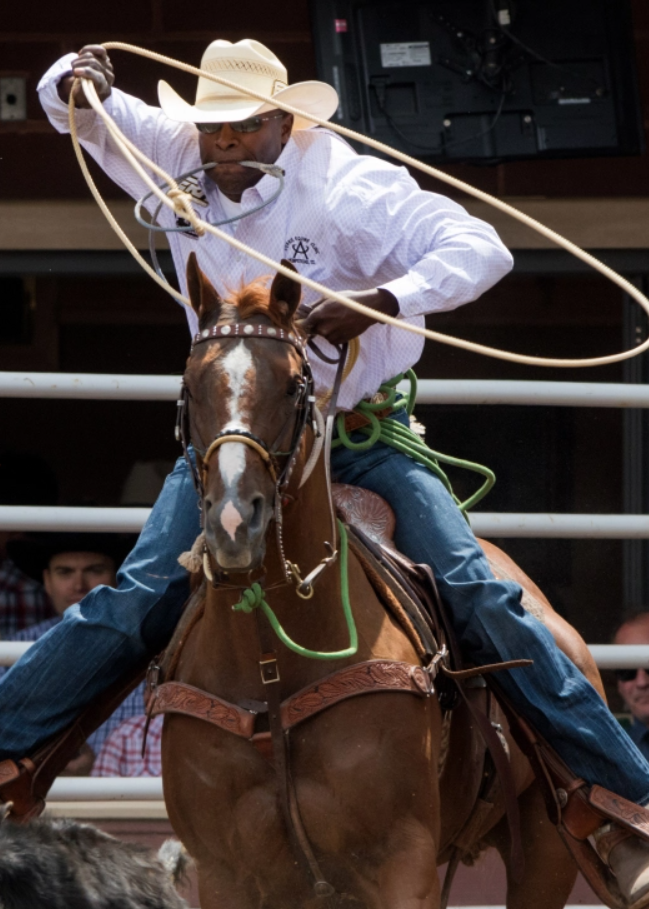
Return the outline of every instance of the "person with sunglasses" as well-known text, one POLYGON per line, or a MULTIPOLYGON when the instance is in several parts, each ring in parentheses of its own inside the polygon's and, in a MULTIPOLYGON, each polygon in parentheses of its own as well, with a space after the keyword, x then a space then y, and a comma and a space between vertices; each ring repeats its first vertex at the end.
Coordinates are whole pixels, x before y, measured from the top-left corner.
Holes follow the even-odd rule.
MULTIPOLYGON (((149 190, 118 152, 101 118, 90 107, 74 76, 91 79, 104 106, 127 137, 181 183, 211 223, 230 222, 222 228, 274 260, 288 259, 304 274, 383 313, 423 326, 425 315, 450 310, 477 299, 511 269, 513 259, 493 229, 444 196, 422 190, 404 168, 355 151, 332 131, 314 127, 312 116, 328 121, 339 107, 336 89, 316 80, 289 85, 285 67, 272 51, 252 39, 211 42, 200 68, 234 83, 227 87, 200 76, 193 105, 165 82, 158 84, 159 109, 115 88, 113 67, 103 46, 88 46, 54 64, 39 83, 40 100, 56 130, 68 132, 68 100, 72 91, 79 140, 109 176, 137 200, 149 190), (278 165, 285 173, 284 190, 277 196, 275 177, 245 164, 278 165), (302 113, 286 114, 276 104, 289 104, 302 113), (246 93, 251 90, 273 99, 267 104, 246 93)), ((397 514, 397 545, 414 561, 431 565, 464 653, 478 665, 530 656, 534 668, 499 673, 500 684, 524 717, 529 718, 577 776, 633 803, 649 804, 649 766, 579 670, 558 650, 548 629, 522 608, 520 586, 494 577, 470 528, 439 478, 393 448, 380 443, 358 452, 341 447, 332 452, 332 473, 341 482, 363 486, 384 496, 397 514)), ((135 547, 123 565, 116 589, 90 594, 0 682, 0 798, 9 799, 30 773, 28 757, 38 745, 62 732, 91 701, 169 643, 188 591, 187 573, 177 565, 178 554, 191 549, 200 529, 196 496, 187 463, 181 458, 164 486, 135 547)), ((308 312, 304 326, 329 358, 312 360, 316 393, 326 393, 334 384, 336 348, 329 345, 358 338, 361 353, 341 387, 337 407, 345 412, 377 393, 381 384, 414 365, 421 355, 424 340, 305 290, 302 298, 308 312)), ((181 291, 186 294, 185 266, 190 253, 196 250, 200 265, 220 295, 267 272, 266 267, 211 235, 198 237, 164 208, 159 221, 166 229, 181 291)), ((620 826, 602 825, 603 814, 595 812, 589 821, 629 907, 649 908, 649 844, 620 826)), ((196 315, 188 310, 191 335, 199 330, 196 315)))
MULTIPOLYGON (((625 669, 615 670, 618 691, 626 708, 632 716, 632 721, 628 731, 630 736, 642 754, 649 760, 649 668, 625 669)), ((626 620, 616 631, 613 641, 615 645, 649 645, 649 611, 639 613, 626 620)))

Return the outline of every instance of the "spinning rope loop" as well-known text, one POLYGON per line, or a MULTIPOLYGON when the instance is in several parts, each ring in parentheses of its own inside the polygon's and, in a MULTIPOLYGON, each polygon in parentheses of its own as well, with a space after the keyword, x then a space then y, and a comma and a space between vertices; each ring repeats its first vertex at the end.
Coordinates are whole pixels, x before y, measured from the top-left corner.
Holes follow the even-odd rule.
MULTIPOLYGON (((513 363, 551 367, 574 368, 612 364, 640 355, 649 349, 649 338, 633 349, 605 356, 575 359, 566 359, 531 356, 498 349, 409 324, 397 318, 382 314, 287 268, 249 247, 200 218, 193 209, 191 195, 181 191, 174 179, 137 149, 121 132, 100 102, 92 81, 86 78, 79 80, 90 105, 104 121, 110 134, 120 150, 144 182, 164 205, 189 222, 199 236, 209 232, 272 269, 329 298, 373 319, 438 342, 513 363), (143 163, 169 185, 170 191, 166 193, 151 179, 139 162, 143 163)), ((271 97, 249 89, 243 89, 248 95, 289 113, 303 117, 318 125, 369 146, 489 204, 541 234, 608 278, 636 301, 649 317, 649 299, 630 282, 602 262, 556 232, 504 202, 408 155, 345 127, 321 119, 271 97)), ((116 221, 100 194, 86 165, 77 135, 72 91, 70 95, 69 118, 71 136, 76 155, 91 192, 108 221, 134 257, 151 277, 178 301, 189 307, 189 300, 169 286, 147 263, 116 221)), ((131 52, 240 91, 242 87, 232 81, 157 53, 127 43, 114 41, 102 44, 105 49, 131 52)))

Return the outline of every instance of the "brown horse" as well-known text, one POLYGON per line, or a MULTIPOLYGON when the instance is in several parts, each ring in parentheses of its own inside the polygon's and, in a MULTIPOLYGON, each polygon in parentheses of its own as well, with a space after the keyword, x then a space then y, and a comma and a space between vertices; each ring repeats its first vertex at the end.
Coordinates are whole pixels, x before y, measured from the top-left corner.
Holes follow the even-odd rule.
MULTIPOLYGON (((355 906, 376 909, 436 909, 441 904, 437 865, 446 859, 470 816, 483 770, 482 753, 462 707, 453 716, 448 747, 441 745, 448 728, 436 697, 403 688, 344 699, 284 732, 289 768, 289 815, 305 841, 306 860, 292 846, 292 836, 278 797, 278 752, 270 762, 249 739, 228 727, 269 700, 272 685, 280 687, 283 701, 340 670, 368 661, 419 667, 420 662, 411 640, 384 610, 356 559, 350 552, 346 572, 339 562, 325 568, 314 585, 314 597, 306 602, 286 580, 286 559, 308 572, 326 556, 325 540, 341 548, 340 538, 333 540, 328 487, 323 458, 302 488, 299 481, 314 438, 310 425, 297 433, 304 397, 305 370, 300 343, 288 340, 300 294, 296 283, 277 275, 269 292, 246 288, 234 303, 222 301, 190 256, 187 282, 205 343, 194 344, 185 375, 190 434, 199 458, 208 578, 194 598, 202 603, 180 627, 172 644, 173 678, 200 710, 167 713, 163 737, 163 774, 166 804, 175 830, 197 863, 202 909, 284 909, 355 906), (257 613, 232 610, 253 576, 263 575, 266 598, 287 634, 305 648, 343 653, 333 660, 307 659, 276 639, 260 644, 257 613), (357 652, 351 657, 341 589, 345 575, 358 635, 357 652), (278 511, 276 467, 287 479, 278 511), (447 750, 442 782, 437 771, 447 750)), ((576 877, 576 868, 547 817, 527 762, 511 744, 514 776, 520 800, 526 868, 522 881, 508 884, 507 909, 558 909, 564 905, 576 877)), ((538 590, 530 592, 562 647, 597 678, 582 641, 558 619, 538 590)), ((499 796, 474 829, 474 839, 496 846, 508 863, 508 833, 499 796)), ((491 554, 504 574, 518 569, 496 553, 491 554)))

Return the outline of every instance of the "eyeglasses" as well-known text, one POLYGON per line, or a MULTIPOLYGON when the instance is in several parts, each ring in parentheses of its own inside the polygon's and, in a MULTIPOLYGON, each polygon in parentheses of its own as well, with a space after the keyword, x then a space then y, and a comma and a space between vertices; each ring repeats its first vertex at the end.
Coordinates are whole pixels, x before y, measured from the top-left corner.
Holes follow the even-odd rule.
POLYGON ((637 673, 641 670, 637 669, 629 668, 631 669, 618 669, 614 671, 615 676, 618 681, 627 682, 633 681, 637 678, 637 673))
MULTIPOLYGON (((264 122, 271 120, 282 118, 286 115, 282 112, 271 116, 254 116, 241 121, 227 123, 233 131, 239 133, 253 133, 259 131, 262 127, 264 122)), ((220 122, 216 123, 196 123, 197 129, 204 134, 215 134, 220 132, 222 128, 226 124, 220 122)))

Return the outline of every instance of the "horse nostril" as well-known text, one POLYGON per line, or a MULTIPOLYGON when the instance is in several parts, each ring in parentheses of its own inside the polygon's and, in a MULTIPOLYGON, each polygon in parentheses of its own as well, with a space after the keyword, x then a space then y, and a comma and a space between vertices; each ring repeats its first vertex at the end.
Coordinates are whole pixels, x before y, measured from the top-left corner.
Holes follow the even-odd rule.
POLYGON ((249 528, 252 530, 258 530, 261 526, 264 508, 264 499, 262 495, 258 495, 253 498, 251 505, 252 507, 252 514, 249 523, 249 528))
POLYGON ((205 511, 206 513, 210 511, 213 505, 213 504, 212 500, 208 497, 206 497, 204 501, 204 505, 205 511))

